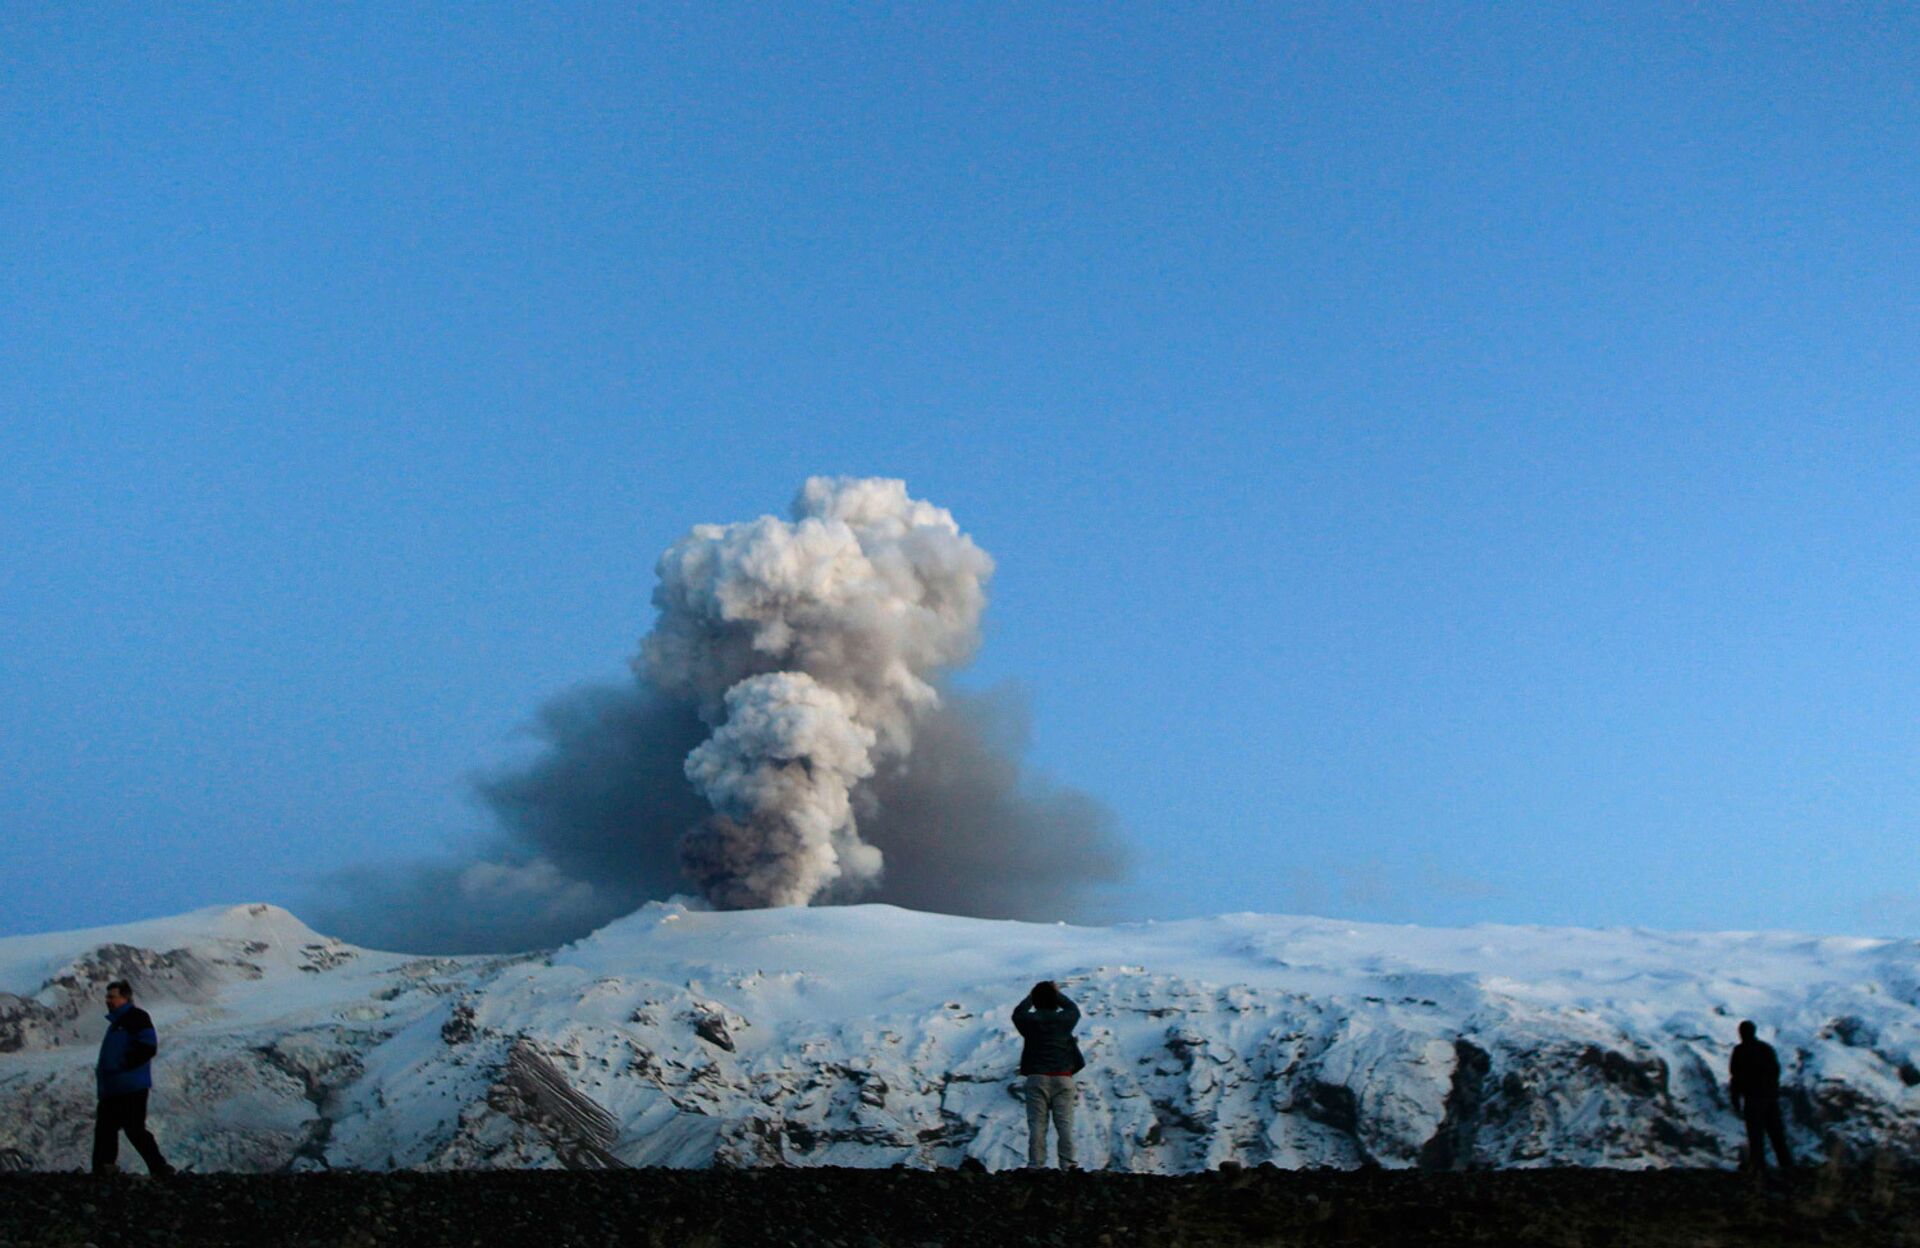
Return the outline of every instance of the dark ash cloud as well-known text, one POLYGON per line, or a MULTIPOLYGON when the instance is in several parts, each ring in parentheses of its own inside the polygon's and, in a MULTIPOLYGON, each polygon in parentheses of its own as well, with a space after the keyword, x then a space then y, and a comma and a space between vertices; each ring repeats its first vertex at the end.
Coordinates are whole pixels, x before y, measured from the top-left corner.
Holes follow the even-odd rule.
MULTIPOLYGON (((636 682, 629 686, 592 685, 561 695, 542 709, 534 730, 542 746, 530 764, 479 780, 477 787, 498 828, 470 857, 395 869, 364 868, 332 879, 315 915, 319 928, 368 947, 441 954, 519 951, 561 945, 653 900, 693 891, 680 866, 680 841, 709 811, 683 775, 684 759, 707 731, 693 710, 636 682)), ((1049 782, 1023 766, 1029 719, 1024 699, 1012 689, 979 694, 944 690, 940 707, 919 719, 914 754, 880 771, 860 792, 862 834, 885 855, 886 868, 877 889, 825 902, 879 901, 923 911, 1038 921, 1099 919, 1105 889, 1125 879, 1129 862, 1110 809, 1083 791, 1049 782)))
POLYGON ((1090 796, 1026 773, 1026 707, 1015 694, 959 694, 944 677, 973 656, 994 564, 945 510, 911 496, 898 479, 813 477, 800 488, 787 521, 770 516, 731 525, 696 525, 658 559, 654 628, 642 639, 631 684, 577 688, 546 705, 537 721, 538 757, 478 784, 496 825, 494 838, 464 859, 337 876, 317 918, 355 943, 405 950, 489 953, 548 946, 579 936, 651 899, 696 891, 718 908, 882 901, 924 910, 1002 918, 1083 918, 1090 898, 1126 871, 1110 813, 1090 796))

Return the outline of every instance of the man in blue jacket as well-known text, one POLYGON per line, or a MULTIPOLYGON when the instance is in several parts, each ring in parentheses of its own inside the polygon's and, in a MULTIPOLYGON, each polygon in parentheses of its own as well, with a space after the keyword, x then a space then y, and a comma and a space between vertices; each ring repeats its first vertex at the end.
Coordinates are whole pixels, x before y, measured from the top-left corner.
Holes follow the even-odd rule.
POLYGON ((1072 1077, 1086 1064, 1072 1033, 1081 1015, 1078 1007, 1051 981, 1041 981, 1015 1009, 1012 1020, 1024 1041, 1019 1073, 1026 1077, 1025 1094, 1029 1127, 1028 1163, 1030 1167, 1045 1167, 1049 1119, 1054 1127, 1058 1160, 1062 1169, 1076 1168, 1073 1126, 1076 1091, 1072 1077))
POLYGON ((153 1176, 166 1176, 175 1172, 164 1159, 145 1123, 148 1098, 152 1083, 150 1062, 157 1053, 157 1034, 150 1016, 132 1003, 132 987, 125 981, 113 981, 106 990, 109 1026, 101 1045, 96 1071, 98 1099, 92 1167, 95 1174, 108 1175, 117 1172, 118 1136, 123 1130, 153 1176))

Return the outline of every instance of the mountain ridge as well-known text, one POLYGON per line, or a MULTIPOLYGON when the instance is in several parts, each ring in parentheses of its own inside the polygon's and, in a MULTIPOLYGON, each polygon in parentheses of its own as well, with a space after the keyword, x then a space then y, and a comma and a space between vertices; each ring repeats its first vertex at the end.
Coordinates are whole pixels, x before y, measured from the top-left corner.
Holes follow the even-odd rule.
POLYGON ((882 905, 717 912, 657 901, 565 947, 520 955, 433 957, 361 949, 316 932, 282 908, 256 903, 76 932, 0 938, 0 1150, 44 1170, 85 1163, 98 992, 109 978, 129 978, 162 1030, 153 1123, 170 1155, 204 1170, 669 1165, 1018 1166, 1024 1159, 1025 1117, 1016 1095, 1018 1044, 1005 1015, 1035 979, 1056 978, 1082 1005, 1081 1154, 1084 1165, 1172 1173, 1233 1162, 1287 1167, 1732 1166, 1744 1136, 1724 1097, 1724 1066, 1739 1018, 1755 1017, 1782 1053, 1791 1141, 1803 1155, 1832 1145, 1920 1160, 1920 941, 1789 934, 1488 926, 1442 929, 1249 914, 1099 928, 931 915, 882 905))

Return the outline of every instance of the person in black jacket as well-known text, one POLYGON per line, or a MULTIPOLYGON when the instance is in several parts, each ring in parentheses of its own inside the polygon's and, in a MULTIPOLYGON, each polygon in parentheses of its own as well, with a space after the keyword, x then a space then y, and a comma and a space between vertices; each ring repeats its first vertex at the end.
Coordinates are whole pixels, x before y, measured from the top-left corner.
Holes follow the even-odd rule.
POLYGON ((1073 1125, 1076 1091, 1072 1076, 1086 1065, 1072 1033, 1081 1012, 1051 981, 1038 982, 1013 1011, 1013 1023, 1024 1040, 1020 1071, 1025 1078, 1025 1097, 1029 1128, 1028 1166, 1045 1167, 1049 1118, 1055 1131, 1058 1162, 1062 1169, 1076 1168, 1073 1125))
POLYGON ((1774 1048, 1757 1039, 1757 1027, 1751 1020, 1739 1023, 1740 1042, 1733 1051, 1730 1066, 1730 1097, 1733 1109, 1744 1117, 1748 1140, 1746 1165, 1756 1172, 1764 1170, 1763 1136, 1771 1143, 1777 1163, 1782 1170, 1792 1169, 1793 1162, 1787 1150, 1779 1101, 1780 1066, 1774 1048))
POLYGON ((157 1053, 157 1034, 149 1014, 132 1004, 132 987, 125 981, 115 981, 106 987, 109 1027, 101 1045, 96 1071, 98 1098, 92 1166, 94 1174, 109 1175, 117 1171, 118 1135, 124 1132, 153 1175, 164 1176, 174 1173, 145 1124, 148 1097, 152 1084, 150 1062, 157 1053))

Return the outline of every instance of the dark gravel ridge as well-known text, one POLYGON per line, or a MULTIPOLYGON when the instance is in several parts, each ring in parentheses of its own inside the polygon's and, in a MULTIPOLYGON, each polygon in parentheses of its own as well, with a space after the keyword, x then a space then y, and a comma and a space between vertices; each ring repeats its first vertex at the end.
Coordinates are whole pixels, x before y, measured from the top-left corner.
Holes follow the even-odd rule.
POLYGON ((1245 1171, 1166 1177, 1125 1174, 814 1169, 589 1172, 333 1173, 279 1176, 191 1175, 165 1181, 40 1174, 0 1175, 0 1247, 101 1248, 157 1244, 212 1248, 369 1248, 373 1245, 560 1248, 636 1245, 682 1248, 788 1245, 859 1248, 1023 1244, 1139 1248, 1169 1245, 1539 1245, 1557 1248, 1636 1248, 1649 1245, 1920 1245, 1920 1171, 1828 1166, 1767 1187, 1735 1174, 1697 1171, 1533 1170, 1444 1174, 1398 1171, 1245 1171))

